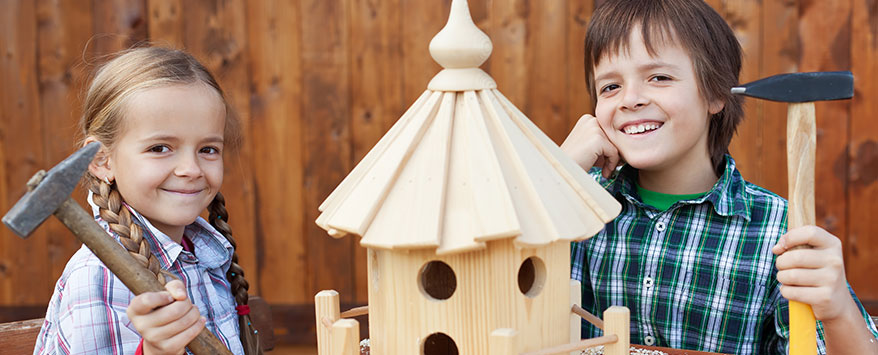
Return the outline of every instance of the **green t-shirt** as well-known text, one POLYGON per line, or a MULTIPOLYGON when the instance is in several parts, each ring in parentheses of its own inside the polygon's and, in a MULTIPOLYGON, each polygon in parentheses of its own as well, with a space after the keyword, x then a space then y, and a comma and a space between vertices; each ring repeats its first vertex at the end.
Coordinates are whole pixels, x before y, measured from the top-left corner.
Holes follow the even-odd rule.
POLYGON ((666 210, 678 201, 696 199, 701 197, 706 194, 706 192, 702 193, 688 194, 666 194, 647 190, 638 185, 637 186, 637 192, 645 204, 652 206, 661 211, 666 210))

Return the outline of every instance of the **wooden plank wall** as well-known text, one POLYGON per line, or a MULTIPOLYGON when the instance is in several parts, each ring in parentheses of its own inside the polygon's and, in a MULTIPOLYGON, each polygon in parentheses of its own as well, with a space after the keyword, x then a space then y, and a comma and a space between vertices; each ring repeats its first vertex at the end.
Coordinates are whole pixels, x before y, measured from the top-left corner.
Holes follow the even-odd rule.
MULTIPOLYGON (((309 341, 310 311, 314 293, 327 287, 339 290, 345 305, 366 303, 365 253, 352 238, 333 240, 314 224, 318 205, 416 98, 439 68, 428 55, 428 41, 445 23, 450 0, 303 0, 299 1, 119 0, 2 0, 0 6, 0 204, 4 212, 23 194, 25 181, 37 170, 49 168, 73 150, 84 87, 90 74, 111 52, 148 43, 188 49, 217 75, 242 121, 245 141, 241 151, 227 157, 226 193, 241 260, 254 291, 274 305, 282 341, 309 341)), ((854 100, 817 104, 819 137, 817 187, 818 223, 843 239, 848 279, 863 301, 878 314, 878 285, 870 273, 878 267, 878 218, 874 218, 878 187, 878 101, 869 99, 878 96, 878 2, 866 0, 792 0, 786 1, 708 0, 734 28, 746 52, 742 83, 773 74, 796 71, 853 70, 857 80, 854 100)), ((582 40, 595 0, 470 0, 475 22, 490 35, 496 48, 484 68, 495 77, 501 91, 559 144, 580 115, 591 109, 584 83, 582 40)), ((59 274, 78 245, 57 221, 50 221, 27 240, 20 240, 4 228, 0 232, 0 322, 41 316, 59 274)), ((785 196, 785 104, 748 100, 746 106, 747 117, 731 147, 745 178, 785 196)))

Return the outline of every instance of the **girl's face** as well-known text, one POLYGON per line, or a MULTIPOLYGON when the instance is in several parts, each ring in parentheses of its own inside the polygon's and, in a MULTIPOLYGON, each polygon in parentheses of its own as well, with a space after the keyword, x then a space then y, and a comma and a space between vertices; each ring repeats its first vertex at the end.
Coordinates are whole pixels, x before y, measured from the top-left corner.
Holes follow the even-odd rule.
POLYGON ((179 243, 186 225, 191 224, 205 209, 219 190, 223 180, 223 145, 226 111, 221 98, 217 92, 205 84, 197 83, 185 85, 174 85, 147 89, 134 95, 127 104, 122 124, 121 134, 107 160, 109 178, 114 179, 124 200, 145 217, 157 228, 179 243))

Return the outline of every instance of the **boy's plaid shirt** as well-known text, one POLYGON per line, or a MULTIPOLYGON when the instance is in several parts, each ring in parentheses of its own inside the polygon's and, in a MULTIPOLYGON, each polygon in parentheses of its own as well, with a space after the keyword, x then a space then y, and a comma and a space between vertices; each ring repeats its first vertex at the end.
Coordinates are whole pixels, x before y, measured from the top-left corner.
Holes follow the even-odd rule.
MULTIPOLYGON (((127 316, 126 310, 134 295, 84 244, 68 262, 56 285, 33 354, 134 354, 141 338, 127 316)), ((236 305, 225 275, 230 265, 233 248, 229 242, 206 221, 200 217, 184 231, 194 246, 195 253, 190 253, 152 225, 134 210, 130 208, 143 230, 143 237, 148 240, 161 268, 169 271, 187 286, 189 300, 198 307, 200 314, 207 319, 206 328, 213 332, 221 342, 235 354, 243 354, 243 348, 240 341, 236 305)), ((110 231, 107 223, 98 217, 97 208, 88 196, 95 218, 109 234, 118 240, 118 236, 110 231)))
MULTIPOLYGON (((572 243, 572 278, 582 281, 582 308, 599 315, 612 304, 626 306, 631 310, 631 343, 733 354, 788 354, 788 303, 780 294, 776 278, 775 257, 770 250, 786 230, 786 201, 773 193, 743 180, 732 158, 727 155, 725 171, 713 188, 702 198, 680 201, 664 212, 642 203, 636 191, 637 170, 624 166, 613 181, 601 180, 599 170, 590 172, 623 204, 621 214, 591 239, 572 243)), ((603 333, 588 322, 583 322, 582 337, 596 337, 603 333)), ((878 332, 857 298, 853 296, 873 334, 878 336, 878 332)), ((822 330, 818 321, 819 351, 825 353, 822 330)))

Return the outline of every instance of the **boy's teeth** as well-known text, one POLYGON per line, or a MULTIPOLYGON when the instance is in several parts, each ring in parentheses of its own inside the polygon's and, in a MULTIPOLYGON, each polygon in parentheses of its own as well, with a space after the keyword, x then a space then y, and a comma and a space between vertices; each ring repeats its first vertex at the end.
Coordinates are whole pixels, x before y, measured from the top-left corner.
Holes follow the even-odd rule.
POLYGON ((657 129, 660 126, 657 124, 642 124, 638 125, 635 125, 627 126, 624 130, 626 134, 635 134, 653 130, 657 129))

